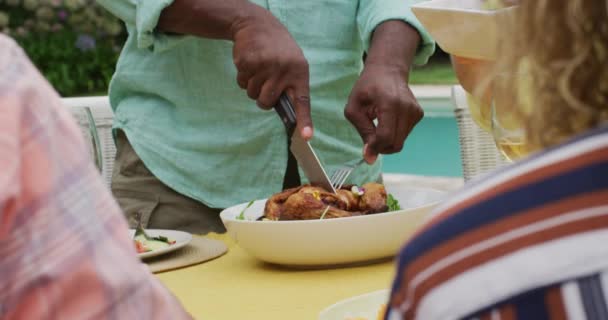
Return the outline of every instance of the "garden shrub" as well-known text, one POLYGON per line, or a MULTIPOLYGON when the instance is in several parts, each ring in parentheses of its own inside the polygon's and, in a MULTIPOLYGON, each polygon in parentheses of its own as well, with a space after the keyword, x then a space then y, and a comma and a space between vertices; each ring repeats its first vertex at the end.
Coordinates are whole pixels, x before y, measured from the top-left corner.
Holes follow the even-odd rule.
POLYGON ((34 63, 62 96, 105 94, 123 42, 126 36, 124 26, 120 21, 91 0, 0 0, 0 31, 14 38, 24 49, 34 63))

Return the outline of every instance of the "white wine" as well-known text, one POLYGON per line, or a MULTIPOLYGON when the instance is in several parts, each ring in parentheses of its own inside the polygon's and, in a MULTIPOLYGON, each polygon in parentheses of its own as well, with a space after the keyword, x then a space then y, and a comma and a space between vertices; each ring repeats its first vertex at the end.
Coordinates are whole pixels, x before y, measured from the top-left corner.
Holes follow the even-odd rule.
POLYGON ((508 160, 513 161, 518 159, 524 156, 528 153, 528 149, 525 141, 521 138, 515 138, 511 137, 509 138, 503 138, 498 140, 497 145, 498 148, 501 152, 508 160))
POLYGON ((467 92, 467 102, 469 110, 471 117, 477 125, 487 132, 491 132, 491 105, 484 103, 467 92))

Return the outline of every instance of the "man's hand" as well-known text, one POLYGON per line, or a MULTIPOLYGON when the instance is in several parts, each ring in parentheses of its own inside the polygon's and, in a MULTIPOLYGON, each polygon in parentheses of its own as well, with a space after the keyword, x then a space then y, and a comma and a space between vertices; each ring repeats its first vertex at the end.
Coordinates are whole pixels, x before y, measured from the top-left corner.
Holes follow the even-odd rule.
POLYGON ((313 133, 310 112, 309 73, 309 66, 301 50, 287 30, 278 20, 267 11, 260 8, 258 12, 253 14, 250 18, 237 25, 234 37, 233 59, 238 71, 237 80, 239 86, 247 91, 249 97, 257 101, 259 107, 271 110, 278 100, 281 93, 285 90, 293 101, 300 133, 306 139, 310 139, 313 133))
POLYGON ((389 154, 401 151, 405 140, 414 127, 423 118, 423 110, 418 104, 409 87, 407 81, 409 73, 410 63, 413 59, 420 38, 416 30, 401 21, 388 21, 376 28, 373 37, 372 46, 367 58, 365 67, 359 79, 351 92, 348 103, 345 109, 345 116, 357 129, 365 144, 363 152, 364 159, 369 163, 373 163, 379 154, 389 154), (373 122, 377 118, 377 127, 373 122))
POLYGON ((238 72, 237 81, 239 86, 247 91, 248 96, 256 101, 261 108, 270 109, 274 106, 282 92, 286 91, 293 101, 300 133, 304 139, 309 139, 313 136, 312 122, 310 114, 309 66, 301 50, 287 30, 269 11, 246 0, 175 0, 170 6, 164 9, 159 20, 158 27, 161 31, 182 34, 188 34, 207 38, 231 40, 234 42, 233 57, 238 72))
POLYGON ((413 128, 423 118, 423 111, 416 101, 405 80, 407 76, 403 71, 393 67, 371 65, 367 65, 352 91, 344 114, 358 130, 365 144, 364 151, 364 158, 369 163, 374 163, 379 153, 386 154, 395 153, 401 151, 405 140, 413 128), (378 126, 376 127, 373 120, 378 119, 378 126))

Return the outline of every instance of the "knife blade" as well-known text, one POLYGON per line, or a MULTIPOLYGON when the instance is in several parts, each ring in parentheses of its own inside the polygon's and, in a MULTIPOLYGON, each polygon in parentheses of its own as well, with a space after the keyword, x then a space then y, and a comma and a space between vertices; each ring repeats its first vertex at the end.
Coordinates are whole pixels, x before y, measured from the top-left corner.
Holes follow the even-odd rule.
POLYGON ((336 193, 336 191, 328 177, 320 161, 309 142, 304 139, 295 131, 297 124, 295 112, 289 97, 284 92, 280 97, 278 102, 274 107, 275 111, 277 112, 286 128, 287 133, 291 140, 291 144, 290 149, 307 178, 313 185, 321 187, 331 192, 336 193))

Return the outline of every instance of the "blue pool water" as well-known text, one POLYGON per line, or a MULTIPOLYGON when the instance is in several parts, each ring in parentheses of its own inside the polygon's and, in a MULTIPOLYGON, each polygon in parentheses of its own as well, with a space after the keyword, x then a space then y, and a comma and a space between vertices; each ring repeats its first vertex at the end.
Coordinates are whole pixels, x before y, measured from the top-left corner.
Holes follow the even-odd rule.
POLYGON ((457 123, 448 99, 420 99, 419 101, 425 111, 425 117, 415 128, 407 140, 402 151, 397 154, 384 156, 384 173, 399 173, 442 176, 462 176, 462 171, 457 123))

